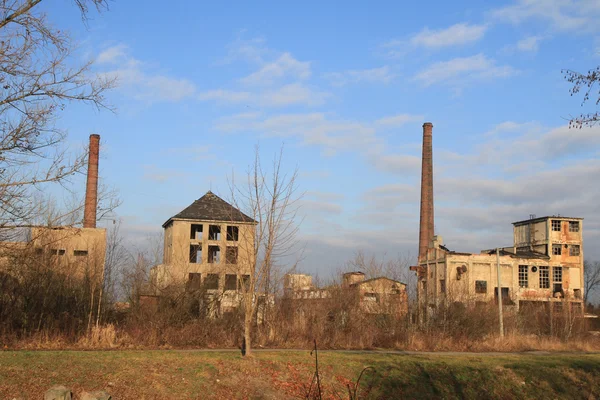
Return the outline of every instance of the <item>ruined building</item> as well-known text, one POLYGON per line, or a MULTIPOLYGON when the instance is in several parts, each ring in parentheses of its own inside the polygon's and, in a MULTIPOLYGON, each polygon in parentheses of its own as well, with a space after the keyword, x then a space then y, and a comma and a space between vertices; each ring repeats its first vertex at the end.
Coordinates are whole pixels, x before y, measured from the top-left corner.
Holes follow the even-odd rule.
POLYGON ((255 221, 210 191, 182 211, 169 219, 163 224, 164 234, 164 248, 163 263, 151 269, 151 284, 156 296, 170 289, 175 290, 182 288, 192 291, 201 290, 218 298, 220 311, 239 305, 239 295, 243 285, 249 282, 250 272, 253 267, 255 248, 255 221))
POLYGON ((361 272, 350 272, 343 274, 341 288, 316 288, 312 282, 312 276, 304 274, 286 274, 284 278, 284 298, 288 301, 293 301, 297 303, 325 303, 333 297, 336 289, 341 289, 339 294, 344 297, 345 301, 356 304, 361 311, 368 314, 387 314, 397 316, 407 315, 408 307, 406 284, 386 277, 379 277, 365 280, 365 274, 361 272))
POLYGON ((84 212, 83 227, 63 226, 35 226, 30 229, 28 242, 8 243, 4 242, 2 247, 5 251, 3 258, 5 263, 9 257, 24 256, 29 253, 38 259, 43 260, 43 264, 47 265, 58 271, 75 278, 87 278, 99 285, 103 280, 106 246, 106 229, 96 227, 98 196, 98 180, 99 146, 100 136, 96 134, 90 134, 88 165, 84 212))
POLYGON ((441 237, 434 233, 432 138, 432 123, 424 123, 423 128, 423 150, 419 246, 418 265, 410 268, 417 273, 418 281, 417 293, 420 313, 424 315, 441 305, 450 302, 485 302, 498 299, 498 286, 503 304, 512 305, 518 310, 520 306, 568 302, 573 306, 581 307, 583 300, 583 219, 557 216, 535 217, 513 223, 513 246, 498 248, 499 258, 495 249, 482 251, 478 253, 465 253, 453 251, 444 246, 441 237), (499 263, 501 272, 499 284, 497 269, 499 263))

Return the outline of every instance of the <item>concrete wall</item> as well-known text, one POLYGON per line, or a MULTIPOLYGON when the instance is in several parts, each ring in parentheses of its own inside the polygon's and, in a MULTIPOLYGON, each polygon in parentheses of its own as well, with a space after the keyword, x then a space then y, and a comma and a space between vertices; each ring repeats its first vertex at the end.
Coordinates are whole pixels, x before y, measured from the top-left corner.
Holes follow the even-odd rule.
POLYGON ((51 260, 56 263, 56 267, 74 266, 71 271, 81 278, 86 274, 90 277, 94 277, 100 281, 103 279, 106 250, 106 230, 103 228, 83 228, 61 227, 54 228, 42 227, 35 227, 31 229, 31 241, 35 250, 47 254, 51 254, 51 260))
POLYGON ((219 290, 224 290, 225 286, 226 275, 236 275, 240 280, 240 276, 249 274, 253 267, 254 257, 254 242, 255 230, 253 224, 244 224, 227 222, 213 221, 175 220, 165 227, 163 265, 154 268, 152 274, 154 284, 160 288, 173 284, 183 284, 188 281, 190 273, 200 273, 202 282, 204 282, 208 274, 219 274, 219 290), (193 263, 190 259, 190 245, 198 246, 202 249, 201 256, 193 263), (227 263, 227 248, 237 249, 237 263, 227 263), (227 240, 227 227, 237 227, 238 231, 237 240, 227 240), (210 226, 220 227, 220 236, 218 240, 209 239, 210 226), (202 237, 191 237, 192 225, 202 225, 202 237), (213 259, 210 263, 209 251, 215 247, 220 249, 220 256, 218 261, 213 259))

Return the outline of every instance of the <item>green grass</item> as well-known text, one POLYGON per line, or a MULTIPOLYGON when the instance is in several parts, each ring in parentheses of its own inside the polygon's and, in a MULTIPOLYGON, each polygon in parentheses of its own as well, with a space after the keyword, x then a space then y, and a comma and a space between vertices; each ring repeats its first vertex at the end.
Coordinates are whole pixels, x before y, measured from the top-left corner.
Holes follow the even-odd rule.
MULTIPOLYGON (((0 353, 0 398, 40 399, 44 391, 55 384, 62 384, 72 389, 76 397, 81 391, 106 390, 116 399, 201 398, 227 399, 234 398, 271 399, 303 398, 311 381, 314 370, 314 359, 308 351, 260 352, 247 360, 234 352, 161 351, 5 351, 0 353)), ((579 353, 538 355, 528 354, 514 354, 483 355, 473 354, 447 355, 432 354, 414 355, 370 353, 341 353, 324 351, 319 353, 321 377, 325 399, 347 398, 347 384, 352 385, 365 367, 371 366, 375 369, 366 371, 361 381, 361 391, 373 386, 363 398, 383 399, 406 398, 428 399, 433 398, 502 399, 525 398, 538 399, 559 398, 597 398, 600 394, 600 355, 579 353)))

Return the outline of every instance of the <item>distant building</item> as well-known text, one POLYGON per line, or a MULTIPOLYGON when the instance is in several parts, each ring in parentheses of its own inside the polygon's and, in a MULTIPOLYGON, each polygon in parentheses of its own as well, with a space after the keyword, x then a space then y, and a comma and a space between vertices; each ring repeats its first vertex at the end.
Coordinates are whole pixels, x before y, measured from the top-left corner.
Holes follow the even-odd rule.
POLYGON ((343 274, 341 288, 316 288, 312 283, 312 276, 303 274, 287 274, 284 278, 284 298, 290 301, 313 302, 322 303, 326 302, 334 296, 337 289, 341 289, 340 294, 350 302, 355 302, 361 311, 368 314, 386 314, 398 316, 406 315, 408 308, 408 301, 406 289, 406 284, 386 277, 381 277, 365 280, 365 274, 361 272, 350 272, 343 274))
POLYGON ((212 295, 220 302, 219 307, 222 311, 238 305, 240 299, 239 294, 243 286, 248 284, 254 260, 255 232, 255 221, 210 191, 164 223, 164 250, 163 263, 151 269, 151 283, 155 295, 170 289, 184 288, 189 291, 200 290, 212 295))
POLYGON ((520 306, 567 302, 581 310, 583 303, 583 278, 584 274, 583 239, 583 219, 552 216, 537 218, 532 215, 530 219, 514 222, 513 246, 500 248, 497 258, 496 249, 484 250, 477 254, 452 251, 445 247, 440 236, 434 234, 433 169, 432 142, 432 123, 424 123, 423 128, 423 145, 419 252, 418 265, 410 268, 418 274, 417 292, 420 315, 426 315, 441 305, 453 302, 485 302, 502 299, 504 304, 514 305, 517 310, 520 306), (500 282, 498 282, 498 258, 500 266, 500 282))
MULTIPOLYGON (((548 217, 514 222, 514 246, 500 248, 501 294, 504 304, 513 305, 517 308, 534 303, 567 301, 581 306, 583 301, 583 273, 582 218, 548 217)), ((418 276, 418 294, 419 302, 422 307, 436 307, 446 301, 473 302, 498 300, 498 282, 496 249, 485 250, 478 254, 454 252, 442 245, 440 236, 436 236, 416 269, 418 276)))

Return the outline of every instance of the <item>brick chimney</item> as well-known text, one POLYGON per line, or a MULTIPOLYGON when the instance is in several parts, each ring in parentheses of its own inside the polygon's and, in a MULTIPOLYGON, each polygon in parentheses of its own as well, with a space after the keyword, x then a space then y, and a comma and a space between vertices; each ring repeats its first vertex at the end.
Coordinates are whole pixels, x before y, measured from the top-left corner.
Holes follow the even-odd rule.
POLYGON ((86 191, 85 202, 83 228, 96 228, 97 197, 98 183, 99 146, 100 136, 97 134, 91 134, 90 137, 88 161, 88 165, 86 191))
POLYGON ((433 125, 429 122, 425 122, 423 126, 422 168, 421 187, 420 220, 419 245, 419 261, 425 259, 429 245, 434 236, 434 211, 433 188, 433 171, 432 148, 432 131, 433 125))

